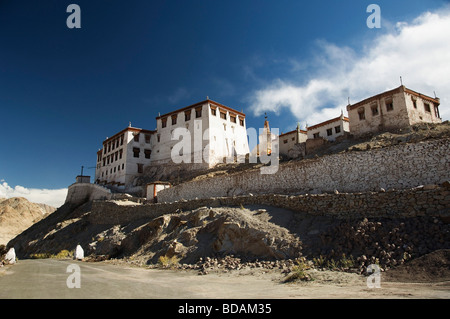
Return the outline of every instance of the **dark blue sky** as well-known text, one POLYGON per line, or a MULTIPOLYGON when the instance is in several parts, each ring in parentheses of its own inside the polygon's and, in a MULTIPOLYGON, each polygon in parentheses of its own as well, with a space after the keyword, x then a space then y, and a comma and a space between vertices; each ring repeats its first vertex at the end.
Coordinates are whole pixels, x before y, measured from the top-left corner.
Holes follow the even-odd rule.
MULTIPOLYGON (((0 107, 2 135, 0 157, 0 177, 11 186, 20 185, 30 188, 63 188, 73 183, 82 166, 95 167, 96 153, 103 140, 126 127, 129 121, 136 127, 155 129, 157 112, 165 113, 208 98, 247 113, 247 127, 261 127, 265 116, 254 114, 249 108, 249 98, 253 92, 281 77, 295 77, 298 82, 307 79, 314 67, 317 44, 321 40, 359 50, 359 45, 385 31, 368 29, 366 8, 371 3, 378 3, 382 9, 382 19, 393 22, 412 19, 426 10, 442 7, 447 1, 427 0, 377 1, 298 1, 278 0, 204 1, 200 0, 168 1, 154 1, 44 0, 40 1, 0 0, 0 107), (81 9, 81 29, 70 29, 66 27, 67 5, 77 3, 81 9), (293 72, 293 58, 299 67, 293 72)), ((300 120, 287 111, 269 115, 272 125, 285 132, 300 120)), ((94 175, 94 169, 85 169, 86 174, 94 175)))

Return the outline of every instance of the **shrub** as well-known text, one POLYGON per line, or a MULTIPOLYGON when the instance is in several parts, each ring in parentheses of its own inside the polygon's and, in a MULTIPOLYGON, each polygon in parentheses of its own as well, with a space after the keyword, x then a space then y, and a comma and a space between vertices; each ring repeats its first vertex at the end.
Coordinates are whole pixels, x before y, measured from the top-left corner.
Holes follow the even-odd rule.
POLYGON ((283 281, 284 282, 292 282, 300 280, 301 281, 310 281, 314 279, 305 271, 311 267, 309 267, 304 259, 300 259, 302 260, 297 260, 297 265, 293 267, 292 272, 287 275, 283 281))
POLYGON ((178 265, 179 261, 179 259, 175 256, 169 257, 165 255, 164 256, 160 256, 158 260, 158 265, 163 268, 174 268, 178 265))

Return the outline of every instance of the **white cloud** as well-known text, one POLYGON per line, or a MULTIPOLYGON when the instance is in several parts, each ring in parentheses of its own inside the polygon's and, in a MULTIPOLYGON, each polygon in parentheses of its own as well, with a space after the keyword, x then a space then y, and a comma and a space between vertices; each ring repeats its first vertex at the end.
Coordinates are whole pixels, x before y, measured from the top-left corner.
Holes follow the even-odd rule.
POLYGON ((361 46, 358 50, 321 41, 317 41, 318 52, 313 62, 314 71, 306 82, 300 84, 290 79, 276 79, 269 85, 252 93, 249 99, 254 115, 260 115, 266 111, 280 112, 284 108, 289 109, 299 122, 312 125, 339 115, 342 109, 346 113, 345 109, 349 97, 352 103, 399 86, 401 76, 406 87, 433 97, 435 92, 441 101, 440 114, 444 121, 450 119, 450 10, 445 9, 432 13, 427 11, 411 22, 398 22, 383 34, 361 46))
POLYGON ((64 204, 67 193, 67 188, 59 189, 40 189, 28 188, 18 185, 13 188, 3 179, 0 182, 0 197, 10 198, 15 197, 23 197, 34 203, 41 203, 49 205, 57 208, 64 204))

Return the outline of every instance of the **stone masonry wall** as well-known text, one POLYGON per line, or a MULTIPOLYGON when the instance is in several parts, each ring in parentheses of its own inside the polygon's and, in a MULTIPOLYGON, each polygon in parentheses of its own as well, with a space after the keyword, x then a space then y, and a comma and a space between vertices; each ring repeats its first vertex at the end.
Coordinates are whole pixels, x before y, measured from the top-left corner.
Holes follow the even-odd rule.
POLYGON ((192 210, 203 206, 212 207, 249 205, 264 205, 280 207, 292 210, 299 213, 322 216, 330 216, 343 219, 367 217, 385 217, 390 218, 424 216, 438 216, 446 219, 450 218, 450 184, 446 181, 442 186, 430 185, 404 190, 396 190, 372 192, 354 193, 295 195, 278 195, 270 194, 250 195, 177 201, 179 202, 133 205, 120 205, 113 201, 93 201, 92 210, 88 217, 90 222, 94 224, 124 224, 144 218, 155 218, 164 214, 192 210))
POLYGON ((103 199, 111 199, 112 195, 111 191, 108 189, 96 184, 84 183, 74 183, 68 187, 68 192, 66 198, 66 203, 81 204, 87 201, 98 200, 103 199))
POLYGON ((259 169, 244 172, 188 182, 160 191, 158 197, 158 202, 170 202, 200 198, 221 197, 249 194, 305 194, 331 192, 337 190, 342 193, 377 191, 381 189, 405 189, 430 184, 439 184, 450 179, 450 138, 440 139, 408 144, 402 144, 384 148, 357 152, 348 152, 325 156, 320 158, 280 164, 277 174, 261 174, 259 169))

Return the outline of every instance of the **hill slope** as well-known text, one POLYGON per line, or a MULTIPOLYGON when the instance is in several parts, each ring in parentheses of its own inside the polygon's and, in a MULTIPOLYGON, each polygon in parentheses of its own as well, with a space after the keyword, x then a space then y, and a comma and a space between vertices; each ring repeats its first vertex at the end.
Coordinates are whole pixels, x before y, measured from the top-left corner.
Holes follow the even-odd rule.
POLYGON ((29 227, 49 214, 53 213, 56 209, 53 207, 43 204, 33 203, 22 197, 16 197, 8 199, 0 198, 0 245, 6 245, 8 241, 16 236, 29 227))

